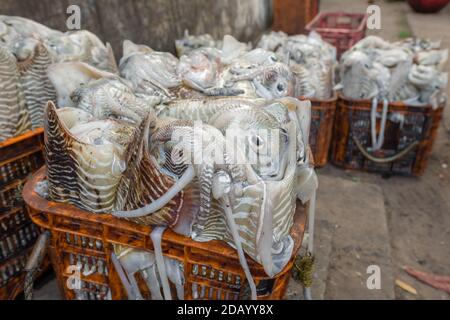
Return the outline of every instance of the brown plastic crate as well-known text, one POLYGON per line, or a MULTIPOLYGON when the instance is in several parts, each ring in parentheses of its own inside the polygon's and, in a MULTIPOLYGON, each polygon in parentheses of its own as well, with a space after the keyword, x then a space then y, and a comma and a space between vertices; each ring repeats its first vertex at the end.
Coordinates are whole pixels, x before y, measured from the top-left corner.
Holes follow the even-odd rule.
MULTIPOLYGON (((117 244, 145 250, 153 250, 150 237, 151 227, 141 225, 106 214, 92 214, 68 204, 52 202, 40 197, 34 190, 35 185, 45 178, 45 168, 41 168, 25 186, 23 194, 32 220, 41 227, 51 231, 50 256, 53 267, 56 273, 60 289, 66 299, 103 299, 107 298, 109 294, 111 299, 127 299, 126 293, 114 268, 111 258, 113 244, 117 244), (83 268, 97 265, 96 272, 90 275, 81 274, 82 288, 76 293, 65 285, 70 273, 67 273, 67 267, 74 264, 74 261, 81 261, 83 268)), ((163 234, 162 243, 163 255, 183 262, 185 281, 185 299, 237 299, 242 298, 244 291, 245 276, 240 264, 235 250, 222 241, 196 242, 169 229, 163 234), (193 286, 197 286, 200 297, 194 297, 193 286)), ((273 279, 268 278, 261 265, 247 257, 248 263, 258 289, 258 299, 280 299, 284 296, 290 276, 293 260, 289 262, 285 269, 273 279)), ((304 208, 298 203, 294 226, 291 231, 295 244, 294 252, 298 251, 301 245, 306 222, 306 214, 304 208)))
MULTIPOLYGON (((400 102, 390 103, 388 109, 388 118, 385 131, 385 139, 382 148, 372 154, 367 151, 367 146, 371 145, 371 122, 370 118, 372 101, 368 100, 359 100, 349 99, 339 96, 337 105, 332 147, 332 163, 347 169, 357 169, 390 175, 394 174, 420 176, 425 172, 427 163, 442 115, 444 105, 434 110, 431 106, 416 107, 406 105, 400 102), (395 113, 404 118, 403 125, 389 119, 395 113)), ((376 108, 379 113, 382 109, 381 102, 376 108)), ((377 135, 380 128, 379 122, 377 119, 377 135)))
POLYGON ((337 93, 335 92, 331 98, 322 100, 320 99, 314 99, 302 97, 299 97, 300 100, 311 100, 311 124, 309 138, 309 143, 313 156, 315 167, 321 167, 327 164, 329 151, 331 143, 337 98, 337 93))
POLYGON ((319 0, 273 0, 273 24, 272 29, 276 31, 282 31, 291 35, 304 33, 305 27, 317 14, 319 10, 319 0))
POLYGON ((341 54, 350 48, 365 36, 367 20, 367 14, 336 12, 327 12, 325 13, 319 13, 306 27, 307 32, 315 31, 320 34, 323 39, 337 48, 337 57, 339 58, 341 54))
POLYGON ((21 191, 28 176, 41 167, 44 163, 44 159, 42 154, 43 146, 43 128, 28 132, 16 137, 0 142, 0 299, 14 299, 20 290, 14 290, 23 280, 24 275, 22 271, 29 253, 39 233, 37 226, 33 224, 26 214, 25 205, 21 196, 21 191))

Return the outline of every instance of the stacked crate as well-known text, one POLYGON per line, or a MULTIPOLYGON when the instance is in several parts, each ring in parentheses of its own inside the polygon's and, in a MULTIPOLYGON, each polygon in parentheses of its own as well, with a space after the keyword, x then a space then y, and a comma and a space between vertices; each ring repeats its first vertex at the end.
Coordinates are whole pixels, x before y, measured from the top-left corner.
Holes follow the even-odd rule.
MULTIPOLYGON (((424 106, 412 106, 399 102, 391 102, 389 105, 383 146, 375 152, 370 151, 371 141, 371 115, 372 101, 351 99, 340 96, 337 104, 335 125, 334 129, 331 156, 333 163, 346 169, 355 169, 383 174, 387 176, 396 175, 421 176, 425 171, 427 164, 442 116, 445 102, 435 109, 430 105, 424 106), (390 120, 395 118, 392 114, 396 114, 402 119, 401 123, 390 120)), ((376 128, 377 135, 381 131, 380 119, 377 119, 376 128)), ((383 107, 380 102, 377 108, 377 112, 381 113, 383 107)))
POLYGON ((26 262, 28 253, 31 251, 34 243, 39 234, 38 227, 31 222, 26 212, 26 208, 21 195, 23 187, 27 179, 30 175, 44 164, 42 152, 43 144, 43 129, 36 129, 19 136, 0 142, 0 299, 13 299, 18 292, 15 288, 20 287, 23 277, 23 269, 26 262))

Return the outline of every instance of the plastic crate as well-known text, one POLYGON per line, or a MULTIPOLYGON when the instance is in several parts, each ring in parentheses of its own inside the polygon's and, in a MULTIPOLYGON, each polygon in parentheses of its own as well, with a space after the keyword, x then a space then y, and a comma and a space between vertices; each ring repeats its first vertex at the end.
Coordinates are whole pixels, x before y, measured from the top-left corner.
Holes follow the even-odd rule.
POLYGON ((332 137, 334 120, 337 98, 337 94, 335 91, 332 97, 324 100, 299 97, 300 100, 311 100, 311 124, 309 138, 309 143, 313 156, 315 167, 321 167, 327 164, 330 146, 332 137))
MULTIPOLYGON (((371 110, 372 102, 368 100, 361 100, 347 99, 339 96, 337 105, 332 147, 332 163, 347 169, 356 169, 381 173, 387 175, 407 175, 420 176, 425 172, 427 163, 442 115, 444 104, 435 110, 430 106, 411 106, 398 102, 389 104, 385 132, 385 138, 382 148, 370 154, 367 147, 371 145, 371 110)), ((379 103, 376 112, 381 113, 383 104, 379 103)), ((378 119, 376 129, 378 134, 380 128, 380 123, 378 119)))
POLYGON ((25 205, 21 196, 21 192, 27 178, 31 174, 44 164, 44 159, 42 154, 43 142, 43 129, 37 129, 7 140, 0 143, 0 299, 13 299, 19 293, 15 288, 20 285, 24 275, 22 270, 25 265, 27 257, 39 233, 39 229, 31 222, 26 213, 25 205))
MULTIPOLYGON (((120 219, 108 214, 93 214, 68 204, 52 202, 38 195, 34 190, 37 183, 45 178, 45 168, 41 168, 25 186, 23 194, 32 220, 41 227, 51 231, 50 250, 50 258, 57 277, 60 289, 66 299, 87 299, 92 300, 115 299, 128 299, 111 258, 114 245, 121 245, 144 250, 153 250, 152 242, 150 238, 151 227, 137 224, 124 219, 120 219), (82 285, 80 289, 72 290, 66 284, 71 274, 67 268, 77 263, 81 263, 81 270, 95 266, 95 272, 88 275, 81 272, 80 276, 82 285)), ((169 229, 163 234, 162 249, 164 256, 181 261, 183 265, 185 283, 184 287, 185 299, 239 299, 246 295, 245 275, 240 265, 236 251, 223 241, 196 242, 169 229)), ((274 278, 268 278, 261 265, 247 257, 249 266, 257 286, 258 299, 281 299, 286 291, 295 254, 284 270, 274 278)), ((295 244, 294 253, 298 252, 302 241, 306 220, 306 212, 301 205, 297 205, 294 227, 290 230, 295 244)), ((146 290, 142 279, 136 279, 142 291, 146 290)), ((150 292, 144 292, 144 297, 149 298, 150 292)), ((174 291, 172 297, 176 296, 174 291)))
POLYGON ((323 39, 336 47, 338 59, 341 55, 341 54, 350 48, 360 40, 365 37, 367 20, 367 14, 335 12, 319 13, 306 27, 307 32, 315 31, 320 34, 323 39))

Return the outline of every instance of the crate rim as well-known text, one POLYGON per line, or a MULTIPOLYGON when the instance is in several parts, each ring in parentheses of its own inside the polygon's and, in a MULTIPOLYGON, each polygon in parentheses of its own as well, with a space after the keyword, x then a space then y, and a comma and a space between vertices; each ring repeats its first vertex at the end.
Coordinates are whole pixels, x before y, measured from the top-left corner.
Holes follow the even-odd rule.
POLYGON ((0 143, 0 149, 3 148, 7 147, 25 140, 34 136, 36 136, 42 133, 43 133, 44 129, 43 127, 40 127, 35 129, 26 132, 20 135, 13 137, 10 138, 1 142, 0 143))
POLYGON ((309 33, 313 30, 319 32, 330 32, 346 34, 360 32, 364 31, 364 27, 369 16, 365 13, 358 13, 336 12, 320 12, 305 28, 309 33), (313 26, 323 17, 326 16, 331 16, 334 15, 342 15, 354 17, 359 17, 363 19, 357 28, 350 29, 338 28, 322 28, 313 26))
MULTIPOLYGON (((419 106, 410 105, 402 101, 389 101, 389 107, 402 108, 416 108, 419 110, 427 110, 427 112, 431 112, 439 110, 445 108, 446 104, 446 101, 442 103, 440 103, 438 107, 435 109, 432 108, 434 107, 430 104, 419 106)), ((338 92, 338 102, 340 101, 344 101, 353 104, 355 104, 355 106, 349 105, 345 105, 349 108, 361 108, 361 106, 356 106, 356 104, 371 104, 373 100, 367 99, 357 99, 345 97, 342 93, 343 92, 338 92)), ((379 104, 382 102, 380 101, 377 103, 379 104)))

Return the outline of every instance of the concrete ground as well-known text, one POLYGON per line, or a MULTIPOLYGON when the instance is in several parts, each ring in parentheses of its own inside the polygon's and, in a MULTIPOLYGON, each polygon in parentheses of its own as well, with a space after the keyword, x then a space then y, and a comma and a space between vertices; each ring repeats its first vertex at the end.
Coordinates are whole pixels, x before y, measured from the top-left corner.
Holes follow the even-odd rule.
MULTIPOLYGON (((341 170, 331 165, 318 170, 319 180, 316 239, 316 257, 317 261, 315 280, 312 290, 313 298, 320 299, 450 299, 449 295, 428 286, 407 275, 403 270, 403 266, 410 266, 422 271, 450 276, 450 170, 450 108, 446 107, 444 116, 425 175, 419 178, 393 177, 384 180, 380 175, 341 170), (366 270, 369 265, 379 265, 381 272, 381 290, 367 290, 366 282, 369 275, 366 270), (409 293, 394 284, 397 278, 417 289, 417 295, 409 293)), ((428 15, 414 13, 404 1, 375 1, 381 8, 382 29, 368 32, 392 41, 399 40, 403 37, 410 35, 442 41, 442 48, 450 48, 450 5, 438 14, 428 15)), ((335 11, 364 12, 367 7, 367 1, 359 0, 321 0, 321 11, 335 11)), ((300 286, 293 281, 288 291, 288 297, 292 299, 301 298, 300 286)), ((447 72, 450 71, 450 64, 447 64, 447 72)), ((450 94, 450 85, 447 91, 450 94)))
MULTIPOLYGON (((316 270, 312 291, 313 299, 450 299, 449 295, 428 286, 407 275, 402 268, 407 265, 426 272, 450 276, 450 168, 450 108, 447 107, 426 173, 422 178, 393 177, 384 179, 378 175, 351 171, 345 171, 330 165, 318 170, 319 180, 315 242, 316 270), (368 289, 366 283, 369 276, 366 269, 372 265, 379 266, 381 273, 381 289, 368 289), (407 292, 394 284, 397 278, 418 290, 416 295, 407 292)), ((437 15, 422 15, 413 13, 404 1, 374 1, 381 7, 382 29, 367 32, 394 41, 411 34, 425 38, 442 39, 442 46, 450 49, 450 6, 437 15)), ((335 11, 364 12, 369 4, 363 0, 321 0, 321 11, 335 11)), ((60 299, 54 279, 50 276, 40 284, 35 294, 36 299, 60 299)), ((287 291, 287 299, 302 299, 301 286, 293 279, 287 291)))

